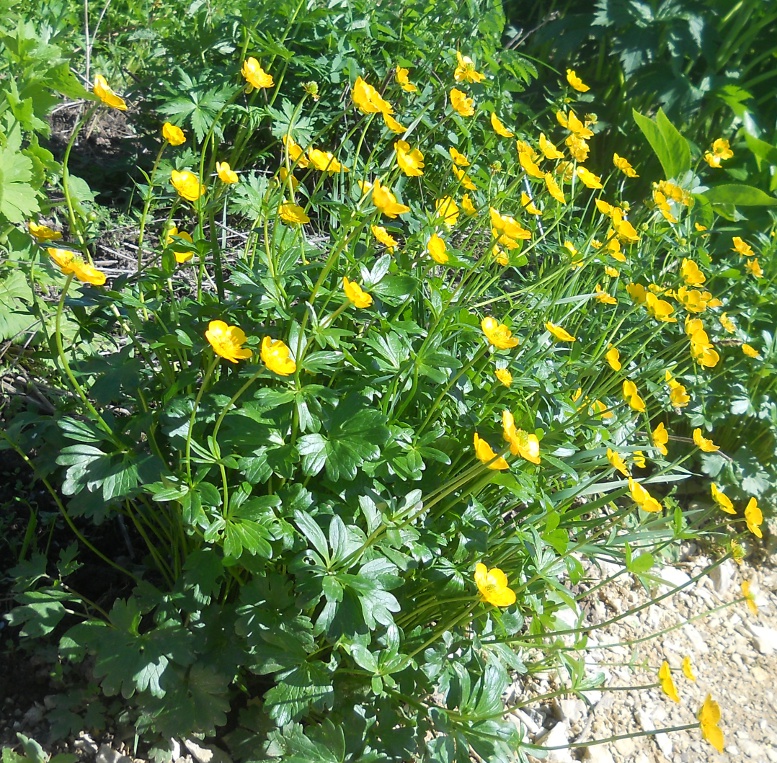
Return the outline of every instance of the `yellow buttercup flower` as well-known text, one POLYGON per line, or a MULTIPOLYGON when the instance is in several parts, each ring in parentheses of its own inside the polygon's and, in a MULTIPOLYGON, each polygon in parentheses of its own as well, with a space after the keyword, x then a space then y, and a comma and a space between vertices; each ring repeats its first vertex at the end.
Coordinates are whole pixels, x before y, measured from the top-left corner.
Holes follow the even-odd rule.
POLYGON ((457 179, 465 189, 470 190, 478 190, 474 184, 470 178, 464 170, 460 169, 454 164, 451 169, 452 169, 453 173, 457 179))
POLYGON ((725 139, 716 139, 712 145, 712 150, 704 153, 704 158, 708 165, 713 168, 719 168, 721 165, 721 160, 726 160, 732 158, 734 154, 730 147, 729 141, 725 139))
POLYGON ((580 138, 586 140, 593 137, 593 133, 577 116, 573 110, 570 110, 566 113, 560 111, 556 113, 557 120, 561 125, 580 138))
POLYGON ((630 407, 638 412, 645 412, 646 409, 644 401, 638 393, 637 388, 635 383, 629 380, 624 380, 622 387, 623 391, 623 397, 630 407))
POLYGON ((632 498, 639 508, 648 513, 657 513, 663 510, 662 504, 649 493, 649 491, 631 477, 629 477, 628 482, 630 494, 632 498))
POLYGON ((606 275, 612 278, 615 278, 619 277, 619 272, 617 269, 610 266, 605 266, 604 270, 606 275))
POLYGON ((633 452, 632 457, 635 465, 638 467, 643 469, 646 468, 646 459, 643 452, 638 450, 633 452))
POLYGON ((737 514, 733 507, 732 501, 720 490, 714 482, 711 485, 711 495, 714 501, 719 507, 723 511, 730 514, 737 514))
POLYGON ((396 81, 405 92, 418 92, 418 87, 409 81, 409 70, 396 65, 395 73, 396 81))
POLYGON ((554 338, 560 341, 572 342, 576 341, 576 338, 560 326, 548 321, 545 324, 545 329, 549 331, 554 338))
POLYGON ((742 348, 743 353, 747 356, 751 358, 759 358, 760 354, 757 349, 746 343, 743 343, 742 348))
POLYGON ((600 284, 597 284, 595 288, 595 297, 600 303, 604 304, 613 305, 617 303, 617 298, 616 298, 605 291, 601 288, 600 284))
POLYGON ((674 683, 668 662, 664 661, 660 667, 658 675, 662 691, 674 702, 679 703, 680 699, 676 686, 674 683))
POLYGON ((490 344, 500 350, 511 349, 517 346, 519 342, 518 338, 512 336, 512 331, 504 324, 500 324, 494 317, 488 316, 482 319, 481 325, 482 330, 490 344))
POLYGON ((741 589, 747 606, 753 615, 757 615, 759 610, 754 596, 749 589, 751 585, 749 581, 743 581, 741 584, 741 589))
POLYGON ((290 202, 285 202, 280 205, 278 212, 280 219, 289 224, 296 225, 304 224, 310 222, 309 216, 305 213, 304 209, 300 206, 290 202))
POLYGON ((272 76, 263 70, 257 59, 253 57, 249 57, 243 63, 241 73, 245 80, 247 81, 246 92, 251 92, 254 88, 259 89, 266 89, 274 86, 274 81, 272 76))
POLYGON ((467 117, 474 115, 474 98, 468 98, 465 93, 453 87, 450 92, 450 100, 453 109, 462 116, 467 117))
POLYGON ((464 82, 480 83, 485 77, 485 75, 477 71, 474 63, 470 57, 464 56, 457 50, 457 59, 458 63, 454 73, 454 78, 456 82, 464 82))
POLYGON ((205 336, 217 355, 233 363, 252 357, 252 350, 242 347, 247 338, 243 330, 236 326, 232 326, 221 320, 209 321, 209 327, 205 332, 205 336))
POLYGON ((470 165, 470 163, 466 156, 460 152, 454 147, 450 146, 448 150, 451 157, 453 161, 456 165, 464 167, 470 165))
POLYGON ((386 216, 393 219, 399 215, 404 214, 410 211, 409 207, 398 202, 395 195, 387 188, 381 185, 380 181, 377 178, 372 186, 373 204, 386 216))
POLYGON ((571 156, 577 162, 585 162, 588 158, 590 148, 588 144, 585 140, 574 134, 572 134, 565 139, 565 144, 568 148, 571 156))
POLYGON ((368 292, 364 291, 358 283, 351 281, 346 277, 343 278, 343 286, 344 292, 349 301, 353 303, 356 308, 365 308, 370 306, 373 302, 373 298, 368 292))
POLYGON ((744 558, 744 550, 742 546, 736 540, 732 539, 730 541, 730 547, 732 558, 738 566, 742 565, 744 558))
POLYGON ((357 108, 364 114, 372 114, 376 113, 393 114, 393 108, 389 102, 382 98, 375 88, 367 83, 360 75, 354 83, 352 91, 352 99, 357 108))
POLYGON ((578 166, 576 169, 576 174, 586 187, 593 189, 599 189, 603 188, 600 177, 597 176, 584 167, 578 166))
POLYGON ((628 477, 630 476, 629 471, 621 455, 612 449, 607 448, 606 454, 609 462, 613 468, 620 472, 623 476, 628 477))
POLYGON ((477 209, 474 205, 468 193, 463 195, 461 203, 461 207, 465 214, 472 216, 477 215, 477 209))
POLYGON ((424 161, 424 157, 422 153, 419 149, 410 149, 410 144, 403 140, 399 140, 394 143, 394 147, 397 155, 397 163, 406 176, 410 177, 423 175, 424 161))
POLYGON ((688 286, 700 286, 704 284, 706 280, 706 277, 696 263, 692 260, 685 258, 683 258, 680 270, 680 275, 688 286))
POLYGON ((715 445, 713 441, 703 436, 700 428, 695 428, 693 431, 693 441, 701 451, 706 452, 715 452, 719 450, 719 446, 715 445))
POLYGON ((476 432, 474 435, 474 445, 477 458, 490 469, 495 470, 504 470, 509 469, 509 465, 505 459, 501 456, 497 458, 497 455, 486 441, 481 439, 476 432))
POLYGON ((509 130, 501 121, 493 111, 491 114, 490 120, 492 127, 496 133, 502 137, 509 138, 514 137, 514 133, 509 130))
POLYGON ((620 157, 617 153, 613 153, 613 163, 615 167, 628 177, 633 178, 640 177, 627 159, 620 157))
POLYGON ((169 122, 165 122, 162 127, 162 134, 164 139, 172 146, 177 146, 185 143, 186 138, 184 132, 178 127, 169 122))
POLYGON ((682 662, 682 671, 686 678, 691 681, 696 681, 696 677, 694 673, 691 661, 690 656, 685 656, 682 662))
POLYGON ((719 752, 723 752, 724 748, 724 737, 719 725, 721 714, 719 706, 708 694, 697 716, 700 722, 700 727, 703 738, 707 741, 719 752))
POLYGON ((669 436, 664 423, 660 422, 651 433, 651 437, 653 444, 659 451, 664 456, 668 455, 667 445, 669 438, 669 436))
POLYGON ((585 85, 578 75, 571 69, 566 69, 566 79, 570 86, 576 91, 584 93, 590 90, 589 86, 585 85))
POLYGON ((381 243, 388 248, 391 253, 398 246, 398 242, 388 233, 384 227, 375 225, 371 225, 371 230, 375 238, 381 243))
POLYGON ((542 179, 546 176, 545 175, 528 152, 519 152, 519 162, 526 173, 531 177, 542 179))
POLYGON ((85 262, 74 252, 70 250, 58 248, 48 248, 47 251, 49 255, 60 268, 64 275, 72 275, 82 282, 98 286, 103 285, 106 281, 106 275, 101 271, 89 264, 85 262))
POLYGON ((287 345, 281 340, 273 340, 270 336, 265 336, 262 341, 261 350, 261 359, 270 371, 282 376, 287 376, 296 372, 296 363, 290 356, 290 351, 287 345))
POLYGON ((724 311, 719 318, 720 325, 729 333, 736 333, 736 326, 734 322, 729 318, 724 311))
MULTIPOLYGON (((171 226, 166 233, 165 246, 169 246, 175 242, 174 237, 181 238, 190 244, 193 243, 191 235, 184 231, 179 231, 176 226, 171 226)), ((192 258, 195 252, 191 251, 186 251, 182 252, 174 251, 174 256, 177 263, 182 264, 186 262, 192 258)))
POLYGON ((745 264, 745 268, 757 279, 763 278, 763 271, 761 267, 757 258, 746 260, 745 264))
POLYGON ((685 386, 676 382, 674 384, 670 384, 670 402, 673 407, 680 408, 687 406, 690 401, 690 397, 687 393, 685 386))
POLYGON ((540 216, 542 215, 542 210, 536 206, 530 196, 523 190, 521 193, 521 206, 530 214, 540 216))
POLYGON ((296 191, 300 184, 298 179, 284 166, 281 166, 278 171, 280 183, 288 187, 290 185, 292 192, 296 191))
POLYGON ((562 204, 566 204, 566 200, 564 195, 559 186, 549 171, 544 176, 545 183, 548 191, 555 200, 562 204))
POLYGON ((744 256, 749 257, 754 256, 755 253, 751 246, 744 241, 741 237, 737 236, 732 238, 733 250, 744 256))
POLYGON ((43 224, 39 224, 29 220, 27 224, 29 233, 39 242, 54 241, 62 238, 62 233, 51 228, 43 224))
POLYGON ((495 371, 495 375, 498 380, 505 386, 509 388, 512 384, 513 378, 511 373, 505 368, 497 368, 495 371))
POLYGON ((668 301, 660 299, 653 292, 647 292, 645 298, 645 306, 648 312, 657 320, 663 322, 675 322, 678 320, 671 315, 674 311, 674 307, 668 301))
POLYGON ((427 243, 427 250, 433 260, 439 264, 446 264, 449 259, 446 249, 446 242, 434 232, 430 237, 427 243))
POLYGON ((350 172, 349 168, 338 161, 331 152, 325 151, 318 149, 310 148, 307 155, 310 163, 316 170, 329 173, 350 172))
POLYGON ((290 163, 296 163, 301 168, 305 168, 309 166, 309 161, 303 150, 294 140, 290 135, 286 134, 282 136, 282 141, 287 151, 290 163))
POLYGON ((237 173, 232 170, 228 162, 216 162, 216 169, 219 179, 226 184, 233 184, 238 182, 239 180, 237 173))
POLYGON ((387 127, 394 133, 399 134, 406 132, 406 128, 387 112, 383 111, 381 115, 387 127))
POLYGON ((483 599, 494 606, 503 607, 511 606, 516 600, 516 594, 508 586, 506 575, 501 569, 495 567, 488 570, 485 564, 479 563, 475 567, 474 579, 483 599))
POLYGON ((544 133, 541 133, 539 139, 539 146, 540 150, 546 159, 551 160, 563 159, 564 156, 563 152, 559 151, 555 145, 551 141, 547 139, 544 133))
POLYGON ((181 170, 183 171, 171 170, 171 182, 174 187, 180 196, 188 201, 193 202, 200 198, 205 193, 205 188, 200 182, 198 176, 189 170, 181 170))
POLYGON ((619 351, 616 347, 612 347, 606 352, 605 356, 606 360, 613 370, 617 372, 621 370, 622 365, 619 359, 620 355, 619 351))
MULTIPOLYGON (((499 213, 495 208, 489 206, 489 214, 493 232, 495 236, 499 233, 510 239, 517 240, 528 240, 531 236, 531 232, 523 227, 511 216, 499 213)), ((500 243, 506 243, 509 247, 509 242, 504 242, 502 237, 500 237, 500 243)))
POLYGON ((445 225, 449 228, 457 224, 459 211, 458 206, 453 198, 449 196, 445 196, 435 201, 435 213, 437 218, 442 218, 445 225))
POLYGON ((504 410, 502 418, 503 420, 503 437, 510 445, 510 450, 513 455, 517 455, 526 460, 537 465, 541 463, 539 441, 536 435, 528 433, 521 429, 516 429, 513 414, 508 410, 504 410))
POLYGON ((751 497, 744 511, 744 515, 748 529, 754 535, 759 538, 763 537, 760 526, 763 522, 763 515, 761 510, 757 504, 756 498, 751 497))
POLYGON ((93 91, 103 103, 110 107, 123 111, 127 110, 126 102, 116 94, 108 84, 104 76, 99 74, 94 77, 93 91))

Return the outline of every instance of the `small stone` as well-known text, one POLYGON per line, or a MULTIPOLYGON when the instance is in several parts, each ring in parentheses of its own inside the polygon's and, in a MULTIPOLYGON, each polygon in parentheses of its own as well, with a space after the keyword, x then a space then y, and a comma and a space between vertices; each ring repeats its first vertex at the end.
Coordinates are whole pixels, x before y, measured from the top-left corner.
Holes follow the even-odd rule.
POLYGON ((708 652, 708 647, 705 641, 695 626, 689 624, 683 628, 683 632, 691 643, 695 651, 702 654, 708 652))
POLYGON ((96 763, 131 763, 131 759, 128 757, 123 755, 106 744, 102 744, 99 749, 96 759, 96 763))
POLYGON ((567 721, 569 725, 573 725, 579 721, 583 716, 585 712, 585 705, 581 700, 573 699, 563 699, 553 703, 553 709, 555 717, 561 721, 567 721))
POLYGON ((43 699, 43 703, 46 710, 51 710, 55 708, 57 704, 57 695, 46 695, 43 699))
POLYGON ((76 751, 82 752, 85 756, 93 757, 97 755, 98 751, 98 746, 90 736, 86 732, 81 732, 78 739, 72 744, 76 751))
POLYGON ((35 704, 24 713, 22 720, 28 726, 36 726, 43 720, 44 714, 43 708, 39 705, 35 704))
POLYGON ((735 564, 729 559, 724 562, 713 569, 709 574, 714 589, 717 593, 722 595, 726 593, 729 589, 735 573, 735 564))
POLYGON ((625 759, 630 758, 636 751, 636 744, 633 738, 627 738, 625 739, 619 739, 613 743, 618 753, 625 759))
POLYGON ((541 728, 529 715, 518 708, 511 709, 510 715, 516 724, 521 724, 534 738, 540 733, 541 728))
POLYGON ((661 569, 658 575, 670 588, 677 588, 688 583, 691 579, 688 574, 674 567, 668 566, 661 569))
MULTIPOLYGON (((555 725, 545 737, 542 742, 543 746, 550 747, 560 747, 569 745, 569 736, 567 724, 562 722, 555 725)), ((545 759, 546 763, 574 763, 569 748, 565 749, 551 750, 545 759)))
POLYGON ((206 745, 202 746, 190 739, 185 739, 184 744, 194 758, 199 763, 232 763, 232 760, 226 752, 213 745, 206 745))
POLYGON ((615 763, 615 760, 606 745, 601 744, 585 748, 584 756, 583 759, 592 763, 615 763))
POLYGON ((748 624, 749 629, 752 633, 754 638, 754 642, 757 649, 761 654, 768 656, 777 651, 777 630, 770 628, 748 624))

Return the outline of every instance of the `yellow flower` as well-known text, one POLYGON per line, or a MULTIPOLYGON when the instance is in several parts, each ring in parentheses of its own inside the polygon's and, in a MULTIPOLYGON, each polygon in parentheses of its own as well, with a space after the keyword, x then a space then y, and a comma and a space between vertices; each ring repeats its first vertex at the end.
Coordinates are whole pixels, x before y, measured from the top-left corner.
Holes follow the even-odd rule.
POLYGON ((695 262, 687 258, 683 258, 680 270, 680 274, 687 285, 694 286, 700 286, 705 283, 706 277, 695 262))
POLYGON ((744 511, 745 520, 749 531, 757 537, 762 539, 763 535, 760 526, 763 522, 763 514, 757 504, 756 498, 751 497, 744 511))
POLYGON ((394 219, 401 214, 405 214, 411 210, 408 206, 398 203, 395 195, 387 188, 381 185, 377 178, 372 186, 373 203, 383 214, 390 218, 394 219))
POLYGON ((679 383, 676 382, 670 385, 670 402, 673 407, 680 408, 687 406, 690 401, 690 397, 687 393, 686 387, 679 383))
POLYGON ((612 467, 618 471, 626 477, 630 477, 629 472, 623 459, 619 453, 607 447, 606 455, 607 453, 607 458, 612 467))
POLYGON ((631 283, 626 285, 626 290, 632 300, 638 304, 642 304, 646 302, 647 292, 646 288, 642 285, 637 283, 631 283))
POLYGON ((753 615, 758 615, 758 607, 754 596, 750 590, 750 581, 743 581, 741 584, 741 589, 747 606, 753 615))
POLYGON ((39 224, 32 221, 27 222, 29 233, 39 242, 54 241, 62 238, 62 233, 54 230, 51 228, 43 224, 39 224))
MULTIPOLYGON (((740 544, 736 540, 732 539, 730 542, 730 547, 732 558, 737 565, 741 566, 743 562, 744 558, 744 550, 740 544)), ((757 615, 757 607, 755 612, 757 615)))
POLYGON ((542 179, 546 176, 542 171, 532 158, 528 152, 519 152, 519 162, 526 173, 531 177, 542 179))
POLYGON ((284 166, 279 168, 278 174, 281 184, 290 185, 292 191, 296 191, 299 185, 299 180, 284 166))
POLYGON ((542 153, 546 159, 551 160, 563 159, 564 156, 563 152, 559 151, 555 145, 551 141, 547 139, 543 132, 541 133, 539 139, 539 146, 542 153))
POLYGON ((566 77, 567 81, 572 88, 577 91, 582 93, 586 92, 590 89, 589 86, 585 85, 581 79, 576 75, 575 71, 571 69, 566 69, 566 77))
POLYGON ((461 203, 461 207, 465 214, 472 216, 477 215, 477 210, 472 201, 468 193, 463 195, 461 203))
POLYGON ((305 168, 309 166, 309 161, 303 150, 294 140, 290 135, 286 134, 282 136, 282 141, 287 151, 291 163, 296 162, 300 168, 305 168))
POLYGON ((371 225, 371 230, 375 238, 392 252, 398 246, 398 242, 388 233, 384 227, 375 225, 371 225))
POLYGON ((576 135, 572 134, 566 138, 565 145, 569 148, 570 154, 575 161, 580 162, 586 161, 588 157, 590 149, 586 141, 576 135))
POLYGON ((162 133, 163 137, 170 145, 175 146, 183 144, 186 140, 185 135, 181 129, 169 122, 165 122, 162 127, 162 133))
POLYGON ((63 273, 68 275, 73 273, 72 265, 76 257, 75 252, 66 249, 49 247, 47 251, 49 255, 60 268, 63 273))
POLYGON ((675 322, 678 320, 671 315, 674 311, 673 306, 668 301, 660 299, 653 292, 647 292, 645 298, 645 305, 648 312, 657 320, 661 322, 675 322))
POLYGON ((495 245, 492 248, 492 254, 498 264, 502 266, 507 266, 509 263, 509 255, 502 250, 499 246, 495 245))
POLYGON ((99 74, 94 77, 93 91, 103 103, 110 107, 123 111, 127 110, 126 102, 116 94, 108 84, 104 76, 99 74))
POLYGON ((566 200, 562 191, 550 172, 544 174, 545 183, 548 191, 555 200, 562 204, 566 204, 566 200))
POLYGON ((693 441, 701 451, 706 452, 715 452, 719 450, 719 446, 715 445, 713 441, 703 436, 700 428, 695 428, 693 431, 693 441))
POLYGON ((406 128, 402 125, 393 117, 384 110, 381 114, 384 121, 389 130, 397 134, 405 133, 406 128))
POLYGON ((673 680, 670 668, 668 662, 664 661, 660 667, 658 675, 662 691, 673 701, 677 703, 680 703, 680 698, 673 680))
POLYGON ((503 437, 510 445, 510 450, 513 455, 518 455, 522 458, 532 463, 537 464, 541 464, 539 439, 533 434, 529 434, 521 429, 516 429, 513 414, 508 410, 504 410, 502 418, 503 420, 503 437))
POLYGON ((449 259, 446 249, 446 242, 434 232, 430 237, 427 243, 427 250, 433 260, 439 264, 446 264, 449 259))
POLYGON ((573 110, 565 114, 560 111, 556 113, 556 118, 561 125, 580 138, 586 140, 593 137, 593 132, 580 121, 573 110))
POLYGON ((477 433, 474 434, 474 445, 477 458, 484 464, 488 465, 488 468, 494 470, 504 470, 509 469, 509 465, 505 459, 501 456, 497 458, 497 455, 486 441, 481 439, 477 433))
POLYGON ((60 268, 64 275, 72 275, 82 282, 98 286, 103 285, 106 281, 106 274, 80 259, 74 251, 58 248, 48 248, 47 251, 49 255, 60 268))
POLYGON ((702 155, 707 164, 712 168, 720 168, 721 164, 721 160, 720 157, 716 156, 712 153, 707 151, 702 155))
POLYGON ((459 169, 457 166, 453 165, 452 170, 457 179, 465 189, 470 190, 477 190, 475 185, 467 174, 465 170, 459 169))
POLYGON ((445 225, 449 228, 453 226, 457 223, 459 213, 458 206, 453 198, 449 196, 445 196, 435 201, 435 213, 437 218, 442 218, 445 225))
POLYGON ((456 165, 464 167, 470 165, 470 163, 464 154, 460 152, 455 148, 451 146, 449 149, 449 153, 453 161, 456 165))
POLYGON ((622 365, 619 359, 620 355, 619 351, 616 347, 612 347, 606 352, 605 357, 611 368, 616 372, 621 370, 622 365))
POLYGON ((491 114, 490 121, 493 129, 496 133, 502 137, 509 138, 514 137, 514 133, 509 130, 501 121, 493 111, 491 114))
POLYGON ((554 338, 560 341, 572 342, 576 341, 576 338, 560 326, 548 321, 545 324, 545 328, 551 333, 554 338))
POLYGON ((724 160, 732 158, 734 154, 730 147, 729 140, 719 138, 713 141, 712 148, 714 154, 724 160))
POLYGON ((308 223, 310 219, 302 207, 290 202, 285 202, 280 205, 278 212, 281 219, 288 224, 296 225, 308 223))
POLYGON ((410 144, 403 140, 399 140, 394 143, 394 147, 397 155, 397 162, 401 170, 409 177, 419 176, 423 176, 424 161, 424 157, 422 153, 419 149, 410 149, 410 144))
POLYGON ((696 677, 694 673, 690 657, 686 655, 682 662, 682 671, 686 678, 691 681, 696 681, 696 677))
POLYGON ((468 56, 463 56, 457 50, 457 59, 458 63, 454 73, 454 78, 456 82, 464 82, 480 83, 486 76, 476 71, 474 63, 468 56))
POLYGON ((474 115, 474 98, 468 98, 465 93, 453 87, 450 92, 450 99, 453 109, 462 116, 467 117, 474 115))
POLYGON ((481 325, 482 330, 490 344, 500 350, 511 349, 517 346, 519 342, 518 338, 512 336, 512 331, 504 324, 500 324, 494 317, 488 316, 482 319, 481 325))
POLYGON ((763 278, 763 271, 756 257, 745 262, 745 268, 757 279, 763 278))
POLYGON ((747 244, 740 236, 736 236, 732 238, 733 250, 744 256, 750 257, 754 255, 755 253, 749 244, 747 244))
POLYGON ((737 514, 733 507, 732 501, 720 490, 714 482, 711 485, 711 495, 714 501, 719 507, 723 511, 730 514, 737 514))
POLYGON ((241 347, 246 341, 246 336, 242 329, 236 326, 231 326, 221 320, 209 321, 209 327, 205 332, 205 336, 217 355, 233 363, 252 357, 252 350, 241 347))
MULTIPOLYGON (((176 226, 171 226, 168 230, 166 235, 165 246, 169 246, 175 242, 174 237, 181 238, 190 244, 193 243, 191 235, 184 231, 179 231, 176 226)), ((194 253, 193 251, 187 251, 181 252, 175 251, 174 256, 178 265, 186 262, 193 257, 194 253)))
POLYGON ((751 358, 759 358, 760 355, 757 349, 746 343, 743 343, 742 348, 743 353, 747 356, 751 358))
POLYGON ((605 304, 612 305, 617 303, 617 298, 609 294, 601 288, 600 284, 597 284, 595 288, 595 297, 600 303, 605 304))
POLYGON ((647 489, 630 477, 628 480, 629 490, 632 498, 639 508, 648 513, 657 513, 662 511, 663 507, 661 503, 651 495, 647 489))
POLYGON ((350 281, 347 277, 343 277, 343 287, 346 297, 358 308, 364 308, 368 307, 372 304, 373 300, 372 296, 368 293, 364 291, 358 283, 350 281))
POLYGON ((624 243, 636 243, 639 239, 638 234, 631 223, 623 217, 620 211, 614 208, 612 217, 613 227, 618 238, 624 243))
POLYGON ((506 215, 502 215, 494 207, 489 207, 489 213, 493 232, 496 237, 499 232, 505 235, 499 238, 499 243, 504 243, 511 248, 517 248, 512 246, 511 247, 509 242, 504 240, 504 237, 515 240, 528 240, 531 236, 531 232, 521 226, 512 216, 506 215))
POLYGON ((290 356, 290 351, 287 345, 281 340, 273 340, 270 336, 265 336, 262 341, 261 350, 261 359, 270 371, 282 376, 287 376, 296 372, 296 363, 290 356))
POLYGON ((591 189, 599 189, 603 188, 600 177, 597 176, 584 167, 578 166, 576 169, 576 173, 585 186, 591 189))
POLYGON ((542 211, 536 206, 530 196, 523 190, 521 193, 521 205, 529 214, 536 215, 542 215, 542 211))
POLYGON ((613 163, 615 167, 626 175, 627 177, 634 178, 639 176, 627 159, 620 157, 617 153, 613 153, 613 163))
POLYGON ((474 579, 483 599, 494 606, 503 607, 511 606, 516 600, 516 594, 508 586, 506 577, 503 571, 496 567, 488 570, 485 564, 479 563, 475 567, 474 579))
POLYGON ((642 451, 634 451, 632 455, 633 461, 636 466, 643 469, 646 468, 646 459, 642 451))
POLYGON ((308 158, 311 165, 316 169, 322 172, 334 173, 343 172, 350 172, 349 168, 338 161, 331 152, 310 148, 308 151, 308 158))
POLYGON ((604 270, 606 275, 607 275, 613 278, 617 278, 619 276, 619 272, 618 270, 614 268, 609 266, 605 266, 604 270))
POLYGON ((724 737, 719 725, 721 717, 719 705, 708 694, 697 716, 700 722, 700 727, 703 738, 707 741, 719 752, 723 752, 724 748, 724 737))
POLYGON ((736 326, 733 321, 729 318, 725 312, 721 314, 719 319, 720 325, 729 333, 736 333, 736 326))
POLYGON ((251 92, 254 88, 259 89, 266 89, 274 86, 274 81, 272 76, 263 70, 257 59, 253 57, 249 57, 243 63, 241 73, 244 78, 247 82, 246 92, 251 92))
POLYGON ((216 162, 216 169, 219 179, 226 184, 232 184, 237 183, 239 179, 237 173, 232 170, 227 162, 216 162))
POLYGON ((359 76, 354 83, 352 91, 352 99, 357 108, 364 114, 382 113, 387 114, 393 114, 393 108, 389 102, 383 99, 374 87, 370 85, 359 76))
POLYGON ((189 201, 193 202, 200 198, 205 192, 205 188, 200 182, 198 176, 189 170, 178 171, 172 169, 171 176, 171 183, 181 197, 189 201))
POLYGON ((396 65, 395 74, 396 80, 403 90, 407 92, 418 92, 418 87, 410 82, 408 76, 409 70, 396 65))
POLYGON ((497 368, 495 371, 495 375, 498 380, 505 386, 509 388, 511 386, 513 379, 512 375, 507 368, 497 368))
POLYGON ((638 393, 637 388, 635 383, 629 380, 624 380, 622 387, 624 399, 628 403, 630 407, 638 412, 645 412, 646 409, 644 401, 638 393))

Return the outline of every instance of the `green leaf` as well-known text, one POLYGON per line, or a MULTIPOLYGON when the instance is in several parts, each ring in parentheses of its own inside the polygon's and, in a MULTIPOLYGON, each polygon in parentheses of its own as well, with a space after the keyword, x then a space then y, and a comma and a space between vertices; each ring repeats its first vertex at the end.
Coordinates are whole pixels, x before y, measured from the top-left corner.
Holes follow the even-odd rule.
POLYGON ((330 674, 320 662, 310 663, 306 662, 292 670, 278 675, 278 683, 265 694, 264 701, 270 718, 280 725, 284 725, 303 716, 310 707, 320 710, 331 709, 334 697, 330 674))
POLYGON ((691 157, 690 148, 687 140, 683 137, 666 116, 660 108, 654 121, 633 109, 633 118, 651 145, 661 164, 667 179, 676 178, 688 171, 691 165, 691 157))
POLYGON ((36 196, 36 189, 32 187, 31 183, 33 179, 33 162, 19 151, 7 146, 0 150, 0 214, 4 215, 11 223, 22 223, 34 213, 38 211, 39 207, 36 196))
POLYGON ((714 204, 731 204, 737 206, 777 206, 777 198, 773 197, 756 187, 742 184, 722 184, 709 189, 702 194, 708 201, 714 204))

